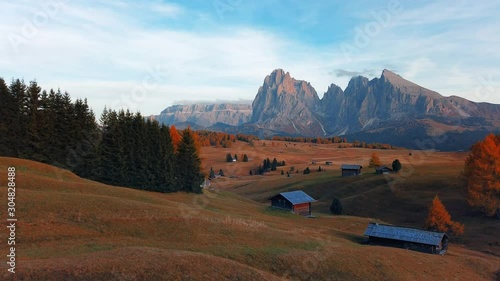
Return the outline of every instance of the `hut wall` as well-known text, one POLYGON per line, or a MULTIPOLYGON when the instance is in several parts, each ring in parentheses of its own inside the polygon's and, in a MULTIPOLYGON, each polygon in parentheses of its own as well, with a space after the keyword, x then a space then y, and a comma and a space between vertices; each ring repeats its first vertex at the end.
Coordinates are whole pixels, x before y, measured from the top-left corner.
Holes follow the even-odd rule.
POLYGON ((271 206, 273 207, 290 210, 293 210, 293 205, 287 200, 281 196, 277 196, 271 199, 271 206))
POLYGON ((417 243, 408 242, 399 240, 389 239, 374 237, 369 237, 369 243, 374 245, 387 246, 400 248, 407 249, 420 252, 429 253, 437 253, 436 246, 429 245, 417 243))
POLYGON ((295 214, 298 214, 304 216, 308 216, 311 214, 310 209, 311 204, 309 203, 304 203, 300 204, 297 204, 293 206, 293 210, 295 214))
POLYGON ((342 169, 342 175, 343 177, 350 176, 355 176, 359 174, 359 170, 346 169, 342 169))

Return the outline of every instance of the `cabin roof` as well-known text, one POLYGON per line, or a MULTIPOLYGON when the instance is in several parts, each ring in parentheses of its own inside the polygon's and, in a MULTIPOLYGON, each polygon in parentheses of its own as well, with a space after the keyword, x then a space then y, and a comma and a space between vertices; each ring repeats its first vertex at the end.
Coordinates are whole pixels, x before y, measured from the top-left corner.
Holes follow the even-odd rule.
POLYGON ((380 166, 375 169, 377 170, 388 170, 392 171, 392 169, 386 166, 380 166))
POLYGON ((342 164, 341 167, 341 169, 354 170, 358 170, 362 168, 362 166, 361 165, 353 164, 342 164))
POLYGON ((284 198, 294 205, 297 204, 313 202, 314 202, 318 201, 316 200, 304 192, 300 190, 297 191, 285 192, 283 192, 278 194, 270 198, 270 200, 275 197, 279 195, 283 196, 284 198))
POLYGON ((404 241, 409 242, 438 246, 441 242, 444 237, 447 237, 447 234, 443 232, 435 232, 422 230, 413 228, 394 226, 374 223, 370 223, 367 228, 364 234, 366 236, 404 241))

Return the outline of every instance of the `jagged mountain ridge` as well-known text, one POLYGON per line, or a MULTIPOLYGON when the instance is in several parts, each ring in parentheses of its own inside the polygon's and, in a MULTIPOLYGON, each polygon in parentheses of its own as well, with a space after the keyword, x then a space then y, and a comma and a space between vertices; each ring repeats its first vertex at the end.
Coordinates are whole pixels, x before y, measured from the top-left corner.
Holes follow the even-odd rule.
POLYGON ((278 69, 266 77, 263 84, 259 89, 257 94, 252 104, 252 116, 250 123, 255 124, 263 128, 290 133, 291 134, 308 135, 327 134, 322 125, 317 119, 315 115, 319 108, 320 100, 315 90, 309 82, 292 78, 288 72, 278 69))
POLYGON ((181 105, 175 105, 167 108, 160 113, 161 114, 154 117, 158 122, 166 124, 175 124, 188 122, 196 124, 203 127, 208 127, 218 123, 223 123, 228 125, 237 126, 249 122, 252 111, 250 104, 237 104, 224 103, 220 104, 203 104, 181 105))
MULTIPOLYGON (((376 141, 394 143, 402 146, 415 147, 414 141, 417 139, 426 140, 446 133, 459 139, 461 134, 466 134, 468 142, 461 143, 461 148, 468 148, 469 143, 484 136, 488 131, 497 131, 500 126, 500 105, 485 103, 476 103, 457 96, 445 97, 436 92, 415 84, 388 70, 384 70, 379 78, 369 79, 361 76, 353 77, 344 90, 332 83, 321 99, 309 82, 295 79, 287 72, 281 69, 277 69, 265 78, 251 106, 251 110, 246 107, 233 111, 227 109, 234 105, 210 105, 174 106, 164 110, 158 119, 164 123, 171 124, 188 121, 205 127, 228 132, 262 132, 261 135, 330 136, 346 135, 359 138, 366 141, 376 141), (225 109, 215 114, 220 107, 225 109)), ((444 150, 453 146, 454 139, 438 142, 436 146, 444 150)))

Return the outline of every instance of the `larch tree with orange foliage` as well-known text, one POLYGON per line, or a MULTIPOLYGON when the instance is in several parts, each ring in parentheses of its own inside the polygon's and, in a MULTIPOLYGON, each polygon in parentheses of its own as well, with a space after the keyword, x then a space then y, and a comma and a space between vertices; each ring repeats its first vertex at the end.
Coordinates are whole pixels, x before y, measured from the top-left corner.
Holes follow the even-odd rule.
POLYGON ((382 165, 382 163, 378 155, 379 154, 374 153, 372 153, 371 158, 369 162, 369 167, 374 168, 378 167, 382 165))
POLYGON ((444 205, 436 194, 429 208, 427 218, 425 222, 425 228, 429 230, 444 232, 450 232, 455 235, 459 235, 463 234, 464 228, 462 224, 452 221, 451 216, 446 209, 444 205))
POLYGON ((181 140, 181 136, 178 131, 174 125, 173 124, 170 128, 170 133, 174 147, 174 150, 177 151, 179 144, 181 140))
POLYGON ((479 207, 482 212, 489 216, 493 216, 496 212, 500 219, 500 135, 496 135, 490 134, 483 140, 473 145, 470 153, 466 160, 463 174, 466 181, 468 197, 467 200, 468 204, 473 207, 479 207))

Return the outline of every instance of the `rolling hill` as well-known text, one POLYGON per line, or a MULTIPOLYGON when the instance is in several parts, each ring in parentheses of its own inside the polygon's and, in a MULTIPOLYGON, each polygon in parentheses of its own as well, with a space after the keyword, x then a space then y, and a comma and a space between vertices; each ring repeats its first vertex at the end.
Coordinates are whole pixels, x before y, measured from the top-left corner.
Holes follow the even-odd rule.
MULTIPOLYGON (((347 216, 331 217, 323 213, 313 220, 269 209, 264 205, 226 191, 208 190, 202 195, 178 193, 172 194, 161 194, 105 185, 80 178, 70 172, 32 161, 1 157, 0 170, 6 171, 8 166, 16 166, 18 229, 18 265, 15 276, 8 273, 3 262, 0 280, 11 280, 283 280, 287 279, 314 280, 389 280, 418 279, 425 275, 427 280, 493 280, 497 274, 500 258, 455 245, 451 246, 448 254, 439 256, 385 247, 362 245, 362 233, 371 219, 347 216)), ((0 240, 6 241, 7 232, 1 231, 0 240)), ((1 181, 1 188, 5 191, 6 181, 5 176, 1 181)), ((6 202, 6 193, 2 192, 1 201, 6 202)))

